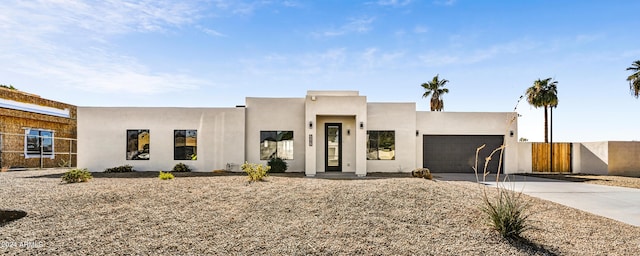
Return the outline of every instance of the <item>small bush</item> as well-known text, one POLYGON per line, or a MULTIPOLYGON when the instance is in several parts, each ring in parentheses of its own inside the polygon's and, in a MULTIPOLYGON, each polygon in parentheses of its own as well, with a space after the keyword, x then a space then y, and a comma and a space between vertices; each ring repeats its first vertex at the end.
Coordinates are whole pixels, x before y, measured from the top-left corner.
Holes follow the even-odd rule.
POLYGON ((188 166, 183 163, 178 163, 173 167, 172 172, 191 172, 191 170, 188 166))
POLYGON ((241 164, 241 169, 248 174, 248 177, 250 182, 261 181, 267 176, 267 174, 271 167, 262 165, 263 164, 257 164, 249 163, 245 162, 242 166, 241 164))
POLYGON ((507 238, 518 238, 522 232, 530 229, 528 222, 529 215, 526 212, 528 211, 529 205, 521 200, 520 193, 509 191, 503 188, 504 189, 498 189, 498 195, 495 201, 493 201, 485 194, 483 198, 484 202, 480 209, 490 218, 490 225, 504 237, 507 238))
POLYGON ((288 164, 283 159, 278 157, 274 157, 269 160, 268 165, 270 167, 270 171, 268 172, 275 173, 284 173, 288 168, 288 164))
POLYGON ((89 181, 92 177, 91 173, 86 169, 73 169, 68 171, 61 177, 63 181, 68 183, 85 182, 89 181))
POLYGON ((423 178, 431 180, 433 179, 432 175, 429 169, 427 168, 418 168, 412 171, 412 176, 415 177, 423 178))
POLYGON ((119 166, 105 169, 104 173, 120 173, 129 172, 133 172, 135 171, 131 165, 122 165, 124 166, 119 166))
POLYGON ((174 175, 172 173, 168 172, 164 172, 160 171, 159 175, 159 179, 162 180, 167 180, 174 179, 174 175))

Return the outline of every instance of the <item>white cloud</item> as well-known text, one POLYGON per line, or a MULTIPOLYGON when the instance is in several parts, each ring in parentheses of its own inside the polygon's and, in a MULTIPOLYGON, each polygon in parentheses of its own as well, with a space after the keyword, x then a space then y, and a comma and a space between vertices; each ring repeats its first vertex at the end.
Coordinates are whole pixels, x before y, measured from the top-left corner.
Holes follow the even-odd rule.
POLYGON ((517 40, 501 44, 493 45, 485 48, 473 50, 465 50, 469 47, 461 47, 454 49, 431 51, 418 57, 429 66, 440 66, 460 64, 472 64, 492 59, 499 55, 512 54, 516 54, 538 48, 542 44, 540 43, 525 39, 521 40, 517 40))
POLYGON ((315 36, 327 37, 331 37, 340 36, 352 33, 365 33, 371 30, 372 28, 371 24, 374 22, 375 18, 371 17, 363 18, 351 19, 350 21, 336 29, 330 29, 323 32, 318 33, 314 33, 315 36))
POLYGON ((61 52, 51 55, 44 55, 37 59, 30 58, 26 55, 14 54, 17 59, 10 68, 11 72, 30 76, 45 81, 55 81, 56 85, 64 86, 87 91, 99 92, 151 94, 193 89, 205 84, 205 82, 184 74, 160 72, 153 72, 133 58, 110 54, 98 49, 91 49, 83 54, 76 52, 61 52))
POLYGON ((424 26, 418 25, 413 29, 413 31, 414 33, 419 34, 427 33, 428 32, 428 28, 424 26))
POLYGON ((433 2, 434 4, 439 5, 451 6, 455 4, 458 1, 456 0, 437 0, 433 2))
POLYGON ((412 1, 413 0, 380 0, 375 3, 382 6, 386 6, 399 7, 409 5, 412 1))
POLYGON ((200 26, 198 26, 196 27, 205 33, 211 36, 218 37, 226 37, 228 36, 224 34, 215 30, 200 26))
POLYGON ((401 51, 389 52, 381 52, 381 50, 377 48, 372 47, 364 50, 360 55, 360 62, 363 69, 367 69, 386 68, 398 66, 397 65, 396 61, 405 57, 405 52, 401 51))
MULTIPOLYGON (((164 0, 120 1, 116 0, 94 1, 70 0, 41 0, 39 1, 9 1, 0 5, 0 27, 3 31, 0 35, 0 68, 6 72, 23 75, 44 81, 50 81, 57 85, 93 91, 141 93, 145 94, 197 88, 204 82, 184 74, 153 71, 134 58, 126 55, 109 52, 110 45, 109 40, 112 36, 133 33, 163 32, 169 29, 193 23, 198 17, 198 1, 187 2, 164 0)), ((203 31, 215 35, 215 30, 203 31)))

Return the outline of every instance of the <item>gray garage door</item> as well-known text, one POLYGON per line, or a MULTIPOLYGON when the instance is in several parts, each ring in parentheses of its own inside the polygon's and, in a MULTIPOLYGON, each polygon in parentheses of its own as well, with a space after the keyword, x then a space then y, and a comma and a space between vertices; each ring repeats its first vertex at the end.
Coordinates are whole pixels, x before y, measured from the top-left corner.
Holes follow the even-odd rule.
MULTIPOLYGON (((478 168, 480 173, 483 169, 486 157, 495 149, 499 147, 503 144, 503 135, 424 135, 423 142, 423 167, 429 168, 433 172, 437 173, 450 172, 474 173, 472 167, 475 163, 475 158, 476 148, 484 144, 487 146, 481 151, 478 157, 478 168)), ((488 168, 492 173, 496 172, 499 162, 499 155, 496 153, 490 162, 488 168)))

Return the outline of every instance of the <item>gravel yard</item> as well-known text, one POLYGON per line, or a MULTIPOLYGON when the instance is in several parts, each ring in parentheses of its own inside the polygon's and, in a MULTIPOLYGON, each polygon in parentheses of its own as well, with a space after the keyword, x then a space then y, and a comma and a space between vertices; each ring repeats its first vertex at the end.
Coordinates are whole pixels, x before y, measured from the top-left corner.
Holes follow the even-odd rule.
POLYGON ((25 210, 27 216, 0 226, 0 254, 73 254, 77 255, 118 254, 156 255, 160 254, 201 255, 206 254, 333 255, 337 254, 442 255, 636 255, 640 249, 640 228, 628 225, 549 202, 523 196, 531 205, 533 229, 524 233, 524 241, 511 241, 503 239, 488 227, 479 210, 483 186, 467 182, 437 182, 414 178, 390 177, 352 180, 305 178, 301 176, 268 176, 267 181, 249 184, 244 176, 232 175, 215 176, 202 174, 162 181, 153 174, 98 174, 88 183, 60 184, 61 170, 0 172, 0 210, 25 210))

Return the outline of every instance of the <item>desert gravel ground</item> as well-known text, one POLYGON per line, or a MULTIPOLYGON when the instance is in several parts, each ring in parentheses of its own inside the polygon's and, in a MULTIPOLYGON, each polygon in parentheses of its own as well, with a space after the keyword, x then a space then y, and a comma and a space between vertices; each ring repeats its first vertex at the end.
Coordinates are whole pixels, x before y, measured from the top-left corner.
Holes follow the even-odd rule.
POLYGON ((88 255, 116 254, 156 255, 365 255, 637 255, 640 250, 640 228, 542 200, 522 196, 531 206, 533 230, 525 232, 523 240, 505 240, 489 228, 478 209, 484 188, 492 196, 496 191, 470 182, 440 182, 414 178, 391 177, 352 180, 305 178, 301 175, 267 177, 267 182, 247 183, 245 176, 231 175, 222 176, 202 175, 178 176, 175 180, 161 181, 153 174, 100 174, 88 183, 60 184, 61 169, 0 173, 0 210, 25 210, 27 216, 0 226, 0 254, 35 254, 88 255))

